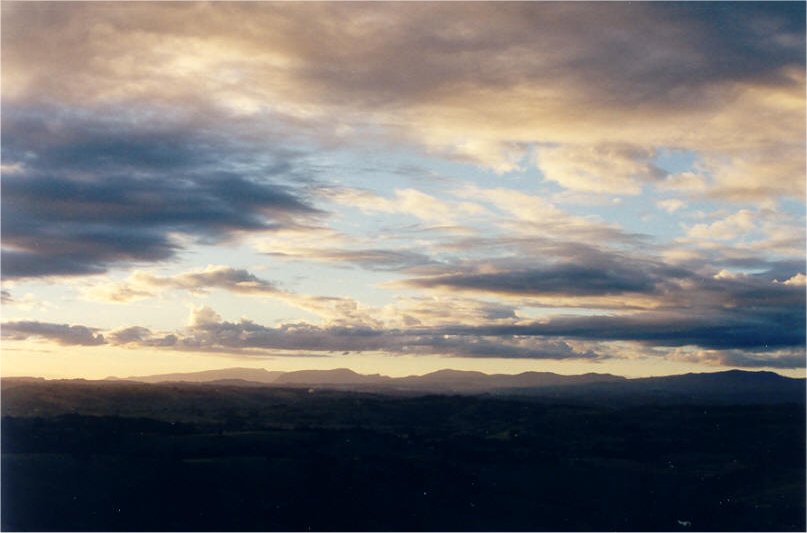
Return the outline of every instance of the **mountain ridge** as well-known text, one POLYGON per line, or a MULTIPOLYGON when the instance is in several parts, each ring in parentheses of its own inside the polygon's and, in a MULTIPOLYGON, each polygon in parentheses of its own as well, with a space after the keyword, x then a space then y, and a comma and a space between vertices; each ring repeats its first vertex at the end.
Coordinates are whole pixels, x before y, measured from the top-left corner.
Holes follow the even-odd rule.
POLYGON ((222 369, 183 373, 162 374, 121 378, 109 377, 107 381, 117 382, 170 383, 194 383, 237 386, 306 387, 362 390, 369 391, 404 391, 438 393, 482 394, 486 393, 527 395, 553 393, 569 396, 576 390, 586 394, 594 393, 611 397, 632 394, 670 394, 703 396, 718 394, 738 397, 744 393, 758 395, 770 394, 778 395, 804 385, 806 378, 791 378, 769 371, 751 371, 735 369, 713 372, 693 372, 674 375, 631 378, 605 373, 591 373, 568 375, 537 371, 528 371, 516 374, 491 374, 446 368, 421 375, 394 377, 378 374, 361 374, 345 367, 327 370, 271 371, 264 368, 251 368, 235 367, 222 369))
POLYGON ((105 378, 106 381, 133 381, 149 383, 155 383, 176 381, 181 382, 204 382, 222 380, 240 380, 264 383, 272 383, 284 372, 278 371, 270 371, 264 368, 236 367, 217 369, 189 372, 160 374, 141 376, 131 376, 123 378, 112 376, 105 378))
POLYGON ((542 399, 577 403, 632 404, 681 403, 760 404, 791 403, 804 404, 807 400, 807 380, 803 378, 789 378, 773 372, 733 370, 637 378, 592 373, 577 375, 561 375, 548 372, 528 372, 512 375, 446 369, 418 376, 392 377, 375 374, 365 375, 346 369, 283 372, 260 369, 237 368, 179 374, 166 374, 107 380, 47 380, 31 378, 2 378, 4 402, 12 391, 23 388, 65 384, 71 389, 98 385, 123 390, 134 386, 153 387, 180 387, 200 393, 204 390, 222 391, 241 388, 286 390, 301 389, 311 393, 324 391, 394 395, 477 395, 542 399), (255 376, 260 380, 249 380, 248 376, 255 376))
POLYGON ((232 367, 228 368, 193 372, 160 374, 120 378, 115 376, 106 377, 105 381, 130 381, 150 383, 171 382, 209 382, 227 380, 238 380, 280 385, 363 384, 385 383, 406 385, 415 384, 455 384, 481 386, 485 385, 508 386, 538 386, 559 384, 564 381, 573 382, 623 381, 629 378, 606 373, 591 373, 567 375, 550 372, 527 371, 516 374, 489 374, 477 371, 458 370, 446 368, 420 375, 411 375, 400 377, 393 377, 380 374, 361 374, 347 368, 340 368, 324 370, 272 371, 261 368, 232 367))

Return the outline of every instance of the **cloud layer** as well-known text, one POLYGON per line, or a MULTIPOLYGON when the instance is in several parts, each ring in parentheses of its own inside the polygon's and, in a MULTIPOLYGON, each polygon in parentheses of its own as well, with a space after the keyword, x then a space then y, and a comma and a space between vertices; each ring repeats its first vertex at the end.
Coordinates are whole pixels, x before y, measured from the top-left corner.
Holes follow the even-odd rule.
POLYGON ((9 341, 43 340, 71 346, 104 346, 255 354, 352 352, 599 361, 633 356, 746 367, 802 367, 805 338, 805 4, 796 3, 225 3, 3 3, 2 296, 11 313, 2 334, 9 341), (145 328, 137 315, 116 330, 69 324, 75 318, 50 307, 45 318, 23 315, 32 302, 62 301, 75 312, 77 294, 99 306, 160 298, 180 308, 189 294, 202 303, 186 327, 145 328), (225 321, 211 307, 248 297, 290 305, 318 317, 307 322, 266 314, 225 321), (256 274, 271 266, 272 280, 256 274))
POLYGON ((97 118, 86 119, 74 113, 16 112, 13 108, 3 119, 4 150, 2 163, 13 170, 4 175, 2 220, 3 276, 9 278, 104 273, 111 265, 161 261, 172 257, 184 247, 179 237, 210 243, 230 239, 242 233, 270 231, 295 225, 296 221, 318 214, 286 182, 293 174, 290 161, 264 147, 258 155, 250 145, 233 146, 220 134, 204 134, 192 130, 190 125, 150 123, 141 127, 133 116, 129 120, 97 118))
POLYGON ((644 184, 665 180, 650 157, 659 146, 702 151, 711 193, 729 198, 801 197, 804 191, 804 5, 790 3, 700 4, 390 4, 346 4, 278 6, 267 4, 216 6, 127 4, 104 10, 72 5, 9 6, 3 9, 10 28, 3 35, 6 104, 44 102, 56 97, 72 106, 148 101, 240 117, 261 114, 307 124, 307 130, 334 143, 371 123, 376 131, 501 170, 518 167, 528 145, 538 146, 538 165, 549 179, 569 188, 589 191, 635 193, 644 184))
POLYGON ((96 346, 106 344, 104 336, 97 333, 97 329, 79 325, 57 324, 32 321, 20 321, 18 322, 7 322, 3 324, 2 331, 3 338, 11 340, 25 340, 31 338, 39 338, 48 340, 64 346, 76 345, 85 346, 96 346))

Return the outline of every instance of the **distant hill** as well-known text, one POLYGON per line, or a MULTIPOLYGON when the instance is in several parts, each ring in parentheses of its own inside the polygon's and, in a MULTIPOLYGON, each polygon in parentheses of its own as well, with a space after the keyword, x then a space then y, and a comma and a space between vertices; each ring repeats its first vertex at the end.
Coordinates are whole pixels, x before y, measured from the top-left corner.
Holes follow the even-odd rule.
POLYGON ((746 403, 744 398, 758 398, 766 402, 784 400, 801 397, 804 402, 805 388, 805 380, 788 378, 772 372, 764 371, 751 372, 738 370, 731 370, 717 373, 691 373, 683 375, 637 379, 632 381, 636 389, 650 393, 661 391, 671 394, 687 395, 699 398, 719 397, 733 400, 739 403, 746 403))
POLYGON ((589 401, 594 400, 610 402, 628 401, 634 403, 657 403, 662 402, 685 403, 762 404, 790 402, 805 403, 805 379, 788 378, 772 372, 731 370, 721 372, 689 374, 657 377, 626 379, 607 382, 603 381, 560 387, 513 388, 506 392, 518 395, 536 395, 589 401))
POLYGON ((547 375, 488 376, 484 374, 446 371, 398 379, 381 376, 365 376, 344 370, 289 373, 288 381, 266 383, 225 378, 204 382, 169 381, 160 383, 147 383, 130 380, 47 380, 7 378, 2 380, 2 415, 7 416, 54 416, 67 413, 80 413, 90 416, 116 415, 202 422, 210 419, 227 420, 235 416, 251 417, 250 413, 272 414, 274 408, 310 396, 318 399, 318 409, 329 410, 331 399, 342 398, 349 402, 383 398, 410 398, 428 396, 455 396, 458 402, 481 400, 481 395, 506 401, 515 400, 552 404, 620 407, 625 406, 713 405, 717 406, 805 404, 805 380, 784 377, 774 373, 734 371, 635 379, 628 379, 604 375, 567 376, 547 375), (536 386, 517 386, 525 383, 550 383, 536 386))
POLYGON ((345 368, 330 370, 308 370, 283 373, 276 379, 274 383, 280 385, 332 385, 375 384, 388 383, 394 380, 394 378, 377 374, 369 375, 363 375, 345 368))
MULTIPOLYGON (((566 400, 650 402, 669 401, 676 402, 764 403, 805 402, 805 380, 788 378, 772 372, 733 370, 709 373, 693 373, 681 375, 630 379, 609 374, 590 373, 579 375, 561 375, 549 372, 525 372, 514 375, 445 369, 426 374, 395 378, 377 374, 365 375, 346 368, 284 372, 252 368, 230 368, 218 370, 133 377, 124 379, 108 378, 113 382, 175 383, 184 382, 225 386, 258 387, 314 387, 318 389, 350 390, 381 393, 448 394, 488 394, 553 398, 566 400)), ((3 380, 7 388, 13 381, 3 380)), ((22 383, 21 378, 14 378, 16 383, 22 383)))
MULTIPOLYGON (((183 373, 174 373, 143 376, 135 376, 121 379, 131 381, 135 381, 149 383, 172 382, 205 382, 239 380, 246 382, 268 383, 272 383, 285 372, 271 371, 261 368, 242 368, 238 367, 232 368, 183 373)), ((106 380, 118 380, 122 378, 110 377, 106 380)))
POLYGON ((420 376, 411 376, 395 380, 395 385, 420 389, 427 389, 438 388, 458 392, 478 392, 517 388, 530 388, 573 385, 604 382, 625 381, 624 377, 607 374, 590 374, 568 376, 547 372, 526 372, 514 375, 502 374, 489 375, 480 372, 449 370, 445 369, 420 376))
MULTIPOLYGON (((426 374, 395 378, 378 374, 365 375, 346 368, 284 372, 250 368, 230 368, 218 370, 128 377, 124 380, 149 383, 182 382, 211 383, 240 385, 269 384, 279 386, 335 386, 341 388, 348 386, 384 386, 406 390, 424 390, 440 392, 481 392, 502 389, 573 385, 591 383, 626 381, 625 377, 593 373, 571 376, 561 375, 548 372, 526 372, 514 375, 502 374, 491 375, 476 371, 465 371, 445 369, 426 374)), ((119 378, 111 377, 106 380, 119 380, 119 378)))

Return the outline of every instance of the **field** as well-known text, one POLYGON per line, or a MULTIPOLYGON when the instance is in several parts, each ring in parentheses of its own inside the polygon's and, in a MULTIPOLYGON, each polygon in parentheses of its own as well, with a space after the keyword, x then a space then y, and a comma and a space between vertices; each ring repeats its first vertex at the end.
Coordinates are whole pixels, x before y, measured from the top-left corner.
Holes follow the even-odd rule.
POLYGON ((24 383, 4 389, 2 429, 2 530, 430 530, 495 531, 668 530, 803 531, 805 527, 805 411, 801 404, 756 405, 610 404, 480 396, 404 395, 200 385, 24 383))

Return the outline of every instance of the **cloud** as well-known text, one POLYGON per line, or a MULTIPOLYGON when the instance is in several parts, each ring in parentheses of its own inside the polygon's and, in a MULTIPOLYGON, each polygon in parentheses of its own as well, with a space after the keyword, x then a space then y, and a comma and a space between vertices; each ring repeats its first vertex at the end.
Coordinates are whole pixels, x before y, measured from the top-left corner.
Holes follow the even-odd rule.
POLYGON ((235 322, 223 321, 220 315, 207 305, 191 309, 187 328, 173 333, 156 333, 145 327, 133 326, 111 331, 104 336, 95 328, 35 322, 8 322, 3 324, 3 338, 9 340, 25 340, 29 338, 42 338, 63 345, 100 345, 107 344, 132 347, 156 347, 175 350, 212 351, 251 354, 259 354, 278 350, 300 354, 307 352, 324 353, 351 351, 363 352, 367 351, 419 355, 428 354, 441 354, 449 356, 558 359, 598 357, 595 353, 588 351, 577 351, 565 342, 551 339, 494 337, 467 335, 445 335, 440 328, 422 328, 410 331, 354 324, 321 326, 304 323, 283 324, 277 327, 267 327, 245 319, 235 322))
POLYGON ((516 294, 525 296, 558 294, 571 295, 609 295, 630 292, 649 292, 653 287, 652 281, 631 276, 632 272, 620 272, 583 265, 562 264, 544 268, 515 271, 452 274, 427 278, 414 278, 407 281, 407 285, 421 288, 440 287, 461 290, 467 289, 482 292, 516 294))
POLYGON ((487 216, 480 219, 489 225, 494 224, 506 232, 503 238, 505 242, 514 242, 519 237, 524 244, 552 241, 609 242, 634 243, 641 239, 641 235, 627 233, 616 225, 610 224, 595 216, 581 216, 572 214, 560 208, 540 194, 532 194, 504 187, 488 188, 466 185, 455 193, 460 197, 474 200, 482 204, 488 204, 498 213, 498 219, 493 213, 485 212, 487 216))
POLYGON ((684 207, 685 203, 681 200, 676 198, 667 199, 658 201, 655 203, 658 207, 669 213, 674 213, 683 207, 684 207))
POLYGON ((161 335, 156 334, 147 328, 138 326, 133 326, 110 332, 107 336, 109 343, 115 345, 132 345, 148 347, 171 347, 176 345, 178 339, 176 335, 171 334, 161 335))
POLYGON ((787 211, 764 207, 755 209, 742 209, 733 213, 718 211, 707 216, 705 222, 689 226, 681 225, 687 231, 684 236, 674 239, 677 245, 691 247, 709 253, 711 264, 742 265, 750 266, 754 264, 760 265, 780 261, 804 261, 805 226, 803 213, 794 214, 787 211))
POLYGON ((567 246, 555 243, 547 246, 551 253, 542 254, 551 260, 528 260, 519 256, 506 258, 473 260, 457 265, 442 265, 419 271, 428 275, 406 279, 400 284, 409 287, 529 297, 534 296, 563 296, 574 297, 643 294, 652 294, 659 290, 659 286, 691 274, 685 270, 658 262, 581 245, 567 246))
POLYGON ((421 297, 397 298, 395 304, 386 307, 377 315, 384 317, 386 324, 395 324, 401 327, 421 326, 426 327, 433 327, 456 324, 471 324, 476 325, 506 322, 511 323, 519 320, 515 307, 504 303, 467 298, 436 296, 421 297))
POLYGON ((347 136, 373 146, 377 139, 405 140, 441 154, 473 161, 502 172, 521 167, 531 146, 537 146, 548 178, 569 187, 589 191, 631 193, 656 174, 645 156, 661 146, 699 152, 711 177, 708 193, 734 200, 804 196, 804 5, 795 3, 699 4, 475 4, 337 4, 264 5, 117 4, 113 9, 95 10, 79 4, 22 4, 3 7, 9 30, 3 34, 5 103, 36 105, 53 100, 86 107, 154 101, 200 115, 225 113, 232 117, 285 117, 318 138, 339 144, 347 136))
POLYGON ((341 187, 329 189, 324 196, 331 201, 357 208, 366 213, 381 213, 406 215, 415 217, 424 223, 445 226, 457 226, 464 217, 486 214, 485 209, 477 204, 466 202, 447 201, 413 188, 395 189, 393 198, 388 198, 367 190, 353 188, 341 187))
POLYGON ((410 354, 440 354, 450 356, 481 357, 563 359, 572 358, 593 358, 598 356, 591 351, 579 352, 563 341, 524 337, 464 335, 447 334, 440 328, 415 328, 408 330, 376 328, 364 325, 343 325, 323 327, 306 323, 286 324, 273 328, 260 325, 245 319, 238 322, 222 321, 220 316, 208 306, 192 309, 188 327, 177 343, 185 349, 208 350, 271 350, 327 352, 341 352, 345 351, 401 353, 410 354))
MULTIPOLYGON (((457 265, 442 265, 424 270, 422 275, 401 281, 404 286, 430 290, 438 294, 455 294, 505 297, 523 306, 578 307, 589 310, 586 316, 566 316, 556 314, 532 323, 522 320, 504 324, 476 324, 465 329, 459 326, 448 329, 447 333, 482 335, 528 335, 597 341, 638 341, 650 346, 697 346, 713 349, 755 349, 765 347, 790 347, 803 345, 805 340, 805 295, 798 276, 804 262, 756 263, 755 267, 767 266, 768 270, 755 274, 717 270, 702 261, 690 261, 688 266, 675 267, 643 256, 582 248, 566 250, 567 258, 561 262, 541 264, 536 254, 536 265, 528 266, 524 258, 480 259, 457 265), (611 314, 592 314, 598 308, 611 310, 611 314), (794 280, 788 284, 777 280, 794 280)), ((562 257, 557 249, 554 258, 562 257)))
POLYGON ((644 240, 645 236, 629 233, 594 216, 572 215, 538 194, 531 194, 503 187, 487 188, 469 185, 462 185, 456 189, 444 191, 440 198, 412 189, 398 189, 391 198, 367 190, 345 187, 326 187, 318 192, 327 200, 348 209, 357 209, 365 214, 386 213, 392 215, 411 215, 419 220, 421 224, 414 225, 389 217, 384 219, 383 226, 368 236, 341 233, 328 228, 312 227, 284 230, 253 240, 256 248, 277 257, 309 259, 335 264, 350 263, 370 270, 387 271, 424 271, 450 260, 451 255, 478 255, 478 251, 491 255, 506 247, 530 254, 555 253, 572 241, 591 241, 632 245, 644 240), (417 249, 413 250, 412 239, 417 241, 417 249))
POLYGON ((394 271, 405 270, 412 267, 434 263, 435 261, 425 254, 412 251, 374 248, 354 249, 347 249, 312 247, 301 247, 285 246, 273 240, 262 243, 258 247, 270 255, 283 258, 313 260, 331 264, 348 264, 374 271, 394 271))
POLYGON ((369 239, 347 234, 328 227, 320 226, 298 226, 281 229, 271 234, 250 239, 250 243, 253 248, 272 257, 294 260, 312 260, 335 264, 343 263, 356 265, 372 270, 395 270, 429 260, 425 257, 415 252, 390 250, 378 248, 367 248, 369 239))
POLYGON ((96 346, 106 344, 104 335, 96 333, 99 329, 78 325, 59 324, 34 321, 14 321, 3 323, 2 328, 2 338, 10 340, 25 340, 31 338, 38 338, 48 340, 64 346, 78 345, 85 346, 96 346))
MULTIPOLYGON (((800 6, 691 6, 647 5, 598 6, 514 5, 505 8, 482 5, 465 10, 455 6, 349 5, 305 5, 283 10, 273 6, 238 6, 231 8, 179 6, 123 6, 101 12, 84 7, 43 6, 6 8, 3 15, 28 27, 4 34, 4 45, 14 52, 11 62, 15 75, 9 83, 13 97, 27 89, 29 95, 56 93, 76 98, 89 80, 131 79, 146 71, 158 79, 116 89, 108 81, 93 88, 89 97, 149 92, 167 81, 191 78, 232 61, 231 71, 222 71, 201 88, 230 88, 239 81, 237 68, 268 71, 257 79, 264 82, 272 74, 308 83, 307 96, 329 87, 328 102, 344 103, 350 95, 366 106, 431 99, 447 85, 496 88, 504 84, 558 79, 627 107, 645 103, 698 105, 698 93, 720 81, 780 82, 782 68, 801 65, 804 9, 800 6), (193 44, 200 44, 206 53, 194 60, 187 55, 193 44), (56 83, 45 75, 48 71, 69 83, 58 92, 56 83), (126 58, 133 73, 111 60, 126 58), (269 35, 259 29, 272 22, 277 30, 269 35), (48 38, 29 48, 32 34, 48 38), (67 26, 74 19, 87 21, 87 25, 67 26), (131 60, 162 58, 142 65, 131 60), (124 53, 134 43, 141 45, 134 52, 124 53), (30 67, 44 64, 49 68, 44 72, 30 67), (254 55, 245 58, 242 52, 251 48, 254 55), (54 27, 65 28, 57 33, 47 33, 54 27), (120 39, 112 43, 108 37, 118 34, 120 39), (244 28, 244 19, 255 24, 244 28), (378 44, 367 48, 368 40, 378 44)), ((299 86, 283 79, 276 82, 282 92, 299 86)))
POLYGON ((104 336, 94 328, 32 322, 8 322, 3 327, 4 338, 16 341, 38 336, 62 344, 111 344, 134 347, 160 347, 177 350, 226 352, 258 355, 277 352, 296 353, 375 352, 418 355, 434 354, 467 357, 558 359, 579 358, 599 360, 625 356, 606 348, 612 342, 632 342, 639 346, 631 352, 650 357, 660 350, 674 348, 669 357, 694 359, 707 364, 753 367, 768 366, 786 368, 804 366, 795 356, 805 343, 805 295, 801 286, 778 283, 755 276, 703 279, 700 286, 691 286, 680 302, 673 298, 669 307, 628 313, 571 316, 555 314, 538 320, 522 318, 511 308, 491 302, 455 299, 402 301, 398 308, 371 309, 345 299, 288 295, 301 306, 309 305, 328 318, 321 324, 298 322, 269 327, 244 318, 236 322, 226 321, 208 305, 192 308, 186 328, 170 333, 159 333, 137 326, 111 331, 104 336), (445 315, 434 307, 456 304, 462 307, 445 315))
POLYGON ((385 271, 393 271, 404 270, 414 266, 430 264, 435 261, 424 254, 412 251, 400 250, 376 249, 342 250, 326 250, 318 250, 314 253, 306 255, 307 257, 327 262, 355 264, 370 270, 385 271))
POLYGON ((40 298, 29 292, 24 293, 21 297, 19 295, 13 296, 10 291, 3 289, 2 292, 2 304, 5 306, 12 306, 16 309, 28 311, 37 310, 55 309, 58 306, 49 301, 40 298))
POLYGON ((807 276, 803 273, 798 273, 783 282, 786 285, 804 286, 807 285, 807 276))
POLYGON ((687 171, 678 173, 669 174, 664 177, 663 181, 658 182, 657 188, 662 191, 672 190, 678 192, 689 193, 694 195, 706 192, 709 188, 709 180, 704 176, 687 171))
POLYGON ((750 368, 759 368, 763 367, 788 369, 805 367, 805 352, 803 347, 785 349, 749 350, 704 350, 684 348, 677 348, 665 356, 670 360, 719 366, 750 368))
MULTIPOLYGON (((790 308, 791 315, 783 312, 751 313, 736 312, 686 314, 682 313, 643 313, 625 316, 564 317, 530 325, 494 326, 482 330, 474 329, 475 334, 538 336, 601 341, 638 341, 657 346, 697 346, 716 349, 740 349, 769 347, 773 348, 801 346, 805 343, 804 322, 805 318, 804 309, 790 308)), ((448 330, 459 335, 470 331, 462 328, 448 330)))
POLYGON ((209 265, 205 268, 200 270, 187 272, 171 276, 162 277, 144 272, 136 272, 130 277, 135 284, 156 288, 163 288, 180 289, 203 292, 211 288, 219 288, 238 293, 255 294, 274 294, 278 289, 269 281, 261 279, 244 269, 237 269, 221 265, 209 265))
POLYGON ((5 161, 25 160, 25 170, 4 178, 2 221, 3 253, 3 275, 8 278, 94 274, 103 272, 112 266, 172 259, 184 246, 180 237, 199 243, 221 242, 244 233, 272 231, 320 214, 300 197, 300 193, 279 182, 294 175, 285 162, 268 164, 242 153, 221 152, 213 149, 218 136, 206 137, 187 129, 173 129, 167 133, 160 131, 160 124, 142 127, 134 121, 120 125, 106 119, 87 120, 69 113, 52 120, 38 112, 18 115, 13 111, 3 118, 4 137, 10 140, 2 155, 5 161), (237 168, 245 162, 256 166, 248 170, 237 168))
POLYGON ((580 316, 556 315, 538 322, 475 326, 467 330, 460 327, 450 329, 446 332, 461 334, 468 332, 477 335, 531 335, 595 341, 638 341, 650 346, 697 346, 709 349, 726 349, 751 350, 800 347, 805 344, 805 294, 802 286, 777 283, 771 278, 771 273, 749 276, 707 278, 694 275, 679 278, 678 282, 663 286, 659 290, 657 307, 640 311, 580 316))
POLYGON ((547 179, 558 183, 567 189, 598 193, 621 194, 639 194, 642 183, 663 177, 663 172, 652 164, 653 153, 648 150, 628 145, 603 145, 576 146, 570 145, 540 148, 538 154, 538 164, 547 179))
POLYGON ((212 311, 199 310, 185 330, 168 333, 135 327, 103 333, 107 342, 181 349, 242 350, 346 350, 517 356, 600 357, 604 350, 575 347, 632 341, 649 350, 697 347, 703 362, 793 364, 792 350, 804 341, 804 278, 805 6, 798 3, 532 3, 478 4, 359 3, 243 4, 121 3, 101 10, 79 3, 12 3, 3 4, 3 146, 2 273, 7 279, 96 274, 116 268, 140 268, 122 283, 96 285, 94 295, 119 301, 148 297, 165 290, 204 292, 214 289, 279 299, 318 314, 323 322, 265 326, 246 320, 228 323, 212 311), (418 289, 418 296, 375 308, 348 298, 293 294, 245 270, 224 265, 166 276, 144 266, 174 259, 192 246, 243 240, 272 256, 401 273, 405 278, 385 287, 418 289), (666 245, 593 216, 604 207, 565 211, 550 200, 641 193, 626 209, 660 192, 674 196, 655 204, 678 216, 685 201, 713 211, 679 226, 686 235, 666 245), (316 179, 341 164, 331 182, 357 183, 354 166, 365 179, 384 179, 399 169, 362 161, 389 149, 407 160, 420 156, 455 158, 504 173, 496 182, 523 188, 468 186, 491 178, 475 170, 416 189, 404 184, 380 193, 354 187, 319 187, 316 179), (671 171, 660 167, 663 154, 688 154, 671 171), (335 210, 327 221, 342 231, 324 226, 320 202, 335 210), (574 308, 579 316, 553 315, 562 307, 574 308), (328 150, 345 148, 332 162, 328 150))
POLYGON ((225 290, 235 293, 258 296, 274 295, 279 291, 271 282, 259 278, 245 269, 237 269, 221 265, 209 265, 203 269, 181 273, 171 276, 161 276, 141 270, 134 271, 124 282, 95 285, 86 290, 84 294, 91 298, 105 301, 126 302, 152 297, 165 289, 182 290, 203 294, 214 288, 225 290))
POLYGON ((697 224, 689 228, 687 232, 687 237, 697 241, 720 240, 730 240, 752 232, 756 227, 756 222, 757 218, 751 210, 743 209, 724 218, 709 224, 697 224))
POLYGON ((82 292, 83 296, 91 300, 108 302, 125 303, 146 299, 154 297, 157 293, 147 288, 136 288, 127 282, 117 283, 111 282, 109 283, 94 285, 83 290, 82 292))

